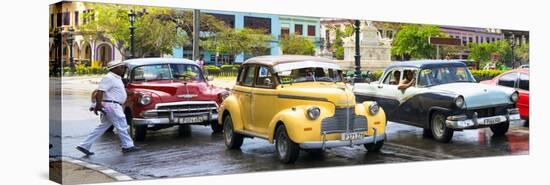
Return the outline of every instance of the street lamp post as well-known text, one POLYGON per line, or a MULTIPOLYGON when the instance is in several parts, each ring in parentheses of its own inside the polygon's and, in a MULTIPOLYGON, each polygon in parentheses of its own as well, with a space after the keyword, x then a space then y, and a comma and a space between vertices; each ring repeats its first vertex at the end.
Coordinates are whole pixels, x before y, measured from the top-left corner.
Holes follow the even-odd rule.
POLYGON ((135 28, 134 24, 136 20, 136 17, 140 17, 144 15, 144 14, 148 14, 147 10, 145 9, 144 9, 141 11, 135 11, 133 8, 128 15, 129 20, 130 24, 129 28, 130 30, 130 58, 134 58, 135 56, 134 49, 135 51, 135 28))
POLYGON ((69 47, 69 66, 70 64, 71 71, 74 71, 73 51, 74 32, 75 31, 73 27, 70 27, 68 30, 67 40, 69 47))
POLYGON ((510 43, 512 58, 512 68, 515 68, 515 57, 514 48, 516 44, 515 39, 515 37, 512 33, 510 43))
POLYGON ((355 38, 355 57, 354 55, 355 61, 355 73, 356 77, 361 78, 361 74, 360 67, 361 69, 360 62, 360 57, 361 59, 360 52, 360 22, 359 20, 355 20, 354 24, 355 38))

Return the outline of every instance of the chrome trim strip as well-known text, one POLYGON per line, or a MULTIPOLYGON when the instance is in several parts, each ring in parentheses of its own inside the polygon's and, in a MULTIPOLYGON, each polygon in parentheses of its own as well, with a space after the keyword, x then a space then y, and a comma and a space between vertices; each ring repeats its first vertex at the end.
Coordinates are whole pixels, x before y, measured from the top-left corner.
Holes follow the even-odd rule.
POLYGON ((372 143, 378 142, 384 140, 386 134, 384 133, 385 134, 381 134, 374 136, 367 136, 360 140, 340 140, 320 141, 316 141, 304 142, 299 144, 300 148, 305 149, 312 149, 329 148, 340 147, 344 146, 357 145, 372 143))
POLYGON ((213 104, 217 107, 218 107, 217 103, 214 101, 182 101, 180 102, 161 103, 157 103, 155 106, 155 109, 158 109, 158 107, 165 106, 170 106, 187 105, 192 105, 209 104, 213 104))

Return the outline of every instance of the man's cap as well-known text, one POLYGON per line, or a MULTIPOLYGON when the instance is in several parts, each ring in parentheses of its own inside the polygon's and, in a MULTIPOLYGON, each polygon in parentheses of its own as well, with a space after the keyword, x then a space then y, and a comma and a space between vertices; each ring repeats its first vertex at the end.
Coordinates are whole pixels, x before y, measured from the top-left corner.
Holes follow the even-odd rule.
POLYGON ((108 69, 110 70, 116 67, 123 65, 123 62, 119 60, 114 60, 110 62, 109 62, 107 66, 108 69))

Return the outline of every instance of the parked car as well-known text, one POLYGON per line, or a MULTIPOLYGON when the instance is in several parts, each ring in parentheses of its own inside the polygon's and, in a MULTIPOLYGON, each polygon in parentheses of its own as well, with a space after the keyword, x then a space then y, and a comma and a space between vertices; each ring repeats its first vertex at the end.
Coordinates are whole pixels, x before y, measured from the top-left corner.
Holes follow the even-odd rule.
POLYGON ((393 64, 386 68, 380 80, 376 82, 355 84, 354 92, 358 102, 365 101, 376 101, 386 112, 388 120, 414 126, 424 128, 424 135, 432 137, 441 142, 449 142, 452 138, 454 131, 490 127, 494 135, 503 135, 507 132, 510 121, 517 121, 521 118, 515 104, 519 97, 518 92, 513 89, 477 83, 465 64, 457 60, 424 60, 420 61, 401 62, 393 64), (412 72, 416 82, 409 88, 402 90, 397 88, 400 81, 404 79, 404 73, 412 72))
POLYGON ((144 59, 132 59, 124 61, 128 69, 123 78, 129 94, 127 101, 124 105, 126 117, 131 129, 130 133, 137 141, 141 141, 145 139, 148 131, 153 130, 157 130, 174 126, 179 126, 178 133, 182 136, 190 135, 191 131, 191 125, 201 125, 210 126, 214 132, 221 132, 222 128, 215 124, 218 117, 218 108, 222 101, 229 93, 227 90, 210 85, 206 82, 213 77, 205 78, 201 69, 195 62, 185 59, 157 58, 146 58, 144 59))
POLYGON ((327 59, 317 57, 284 55, 282 56, 268 56, 256 57, 246 60, 239 70, 237 82, 229 96, 225 99, 220 107, 220 115, 218 122, 223 128, 225 144, 228 149, 237 149, 241 147, 244 137, 252 137, 266 139, 271 143, 275 143, 277 155, 283 163, 293 163, 298 157, 301 148, 309 152, 321 152, 327 148, 347 146, 362 145, 370 152, 378 151, 384 145, 386 120, 384 111, 373 101, 368 101, 356 103, 352 89, 344 82, 340 66, 327 59))
POLYGON ((519 99, 516 104, 519 109, 519 111, 521 118, 526 120, 526 125, 530 124, 529 123, 529 68, 518 68, 520 69, 511 70, 503 73, 493 78, 493 79, 480 82, 480 83, 492 85, 498 85, 512 88, 516 89, 519 93, 519 99))

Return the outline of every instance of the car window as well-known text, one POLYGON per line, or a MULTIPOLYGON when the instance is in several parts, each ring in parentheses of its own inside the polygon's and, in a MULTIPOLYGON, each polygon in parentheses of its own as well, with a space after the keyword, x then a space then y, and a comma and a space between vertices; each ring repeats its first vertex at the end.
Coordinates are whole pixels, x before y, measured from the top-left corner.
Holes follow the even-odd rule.
POLYGON ((242 85, 248 86, 252 86, 254 78, 254 74, 256 67, 257 66, 250 66, 248 67, 247 68, 245 74, 242 81, 242 85))
POLYGON ((256 86, 258 87, 271 88, 274 81, 271 73, 268 67, 264 66, 260 66, 258 72, 258 76, 256 82, 256 86))
POLYGON ((392 85, 398 85, 399 81, 398 79, 402 78, 401 77, 401 72, 398 70, 392 70, 394 71, 390 71, 386 77, 383 82, 383 84, 392 85))
POLYGON ((171 74, 170 68, 168 64, 163 64, 161 65, 151 65, 136 67, 133 71, 133 75, 134 81, 141 81, 160 80, 168 80, 172 79, 171 74))
POLYGON ((523 90, 529 91, 529 75, 524 73, 520 73, 519 82, 519 88, 523 90))
POLYGON ((511 72, 513 73, 509 73, 502 76, 498 79, 498 85, 509 87, 515 88, 515 83, 517 79, 517 73, 515 72, 511 72))

